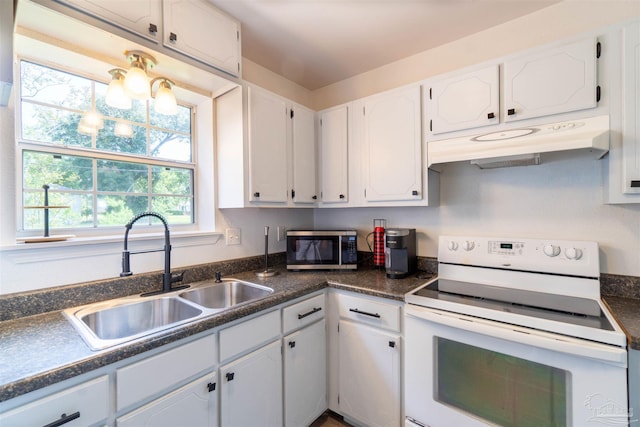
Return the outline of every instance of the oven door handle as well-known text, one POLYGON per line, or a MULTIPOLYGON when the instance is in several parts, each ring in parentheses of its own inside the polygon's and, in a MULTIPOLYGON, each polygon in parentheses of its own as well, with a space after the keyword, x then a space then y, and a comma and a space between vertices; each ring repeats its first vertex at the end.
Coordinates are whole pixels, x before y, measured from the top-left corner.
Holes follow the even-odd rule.
POLYGON ((460 314, 434 310, 424 307, 408 305, 405 312, 407 316, 462 330, 476 333, 517 343, 538 347, 557 352, 593 359, 622 367, 627 367, 627 350, 617 347, 568 337, 560 336, 544 332, 512 325, 467 316, 460 314))

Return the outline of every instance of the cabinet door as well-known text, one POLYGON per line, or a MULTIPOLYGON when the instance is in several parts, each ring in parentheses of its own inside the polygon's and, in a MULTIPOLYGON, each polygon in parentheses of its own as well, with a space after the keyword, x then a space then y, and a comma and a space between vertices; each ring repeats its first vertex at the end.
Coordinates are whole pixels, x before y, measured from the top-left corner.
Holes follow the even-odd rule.
POLYGON ((632 194, 640 194, 640 67, 640 23, 633 23, 624 28, 623 67, 623 104, 624 108, 623 117, 623 153, 624 161, 623 172, 625 193, 632 194))
POLYGON ((165 46, 180 52, 200 61, 236 76, 240 74, 240 55, 239 24, 233 19, 222 13, 209 2, 204 0, 163 0, 164 19, 163 42, 165 46))
POLYGON ((327 409, 326 375, 327 371, 326 350, 326 323, 324 319, 299 331, 284 337, 284 358, 285 406, 285 427, 299 426, 303 427, 309 425, 327 409))
POLYGON ((287 134, 286 130, 287 110, 285 101, 277 96, 250 86, 248 94, 249 104, 249 147, 250 155, 249 159, 250 191, 249 200, 253 202, 287 202, 287 134))
POLYGON ((364 142, 365 156, 364 169, 365 197, 367 201, 394 201, 417 200, 422 199, 422 167, 420 86, 393 91, 381 96, 373 97, 364 104, 364 142))
POLYGON ((321 197, 323 203, 344 203, 348 202, 348 106, 342 106, 340 107, 321 113, 320 130, 321 176, 321 197))
POLYGON ((309 204, 313 203, 317 200, 316 191, 316 158, 315 135, 315 113, 311 110, 300 106, 296 106, 290 109, 290 115, 292 123, 292 201, 296 204, 309 204))
POLYGON ((212 427, 217 426, 217 394, 216 376, 215 372, 209 374, 138 409, 117 419, 116 423, 117 427, 143 427, 203 426, 212 427))
POLYGON ((151 40, 157 41, 162 21, 162 10, 160 2, 153 0, 138 0, 134 1, 126 0, 56 0, 62 3, 71 6, 111 24, 151 40))
POLYGON ((342 413, 368 426, 392 427, 400 425, 400 403, 401 399, 400 366, 401 361, 400 348, 400 335, 388 333, 366 326, 346 321, 340 321, 339 329, 339 406, 342 413))
POLYGON ((505 122, 531 118, 596 107, 596 55, 597 41, 591 38, 582 41, 565 45, 510 61, 504 62, 504 107, 503 116, 505 122))
POLYGON ((238 427, 281 426, 283 422, 282 406, 282 367, 281 342, 277 341, 220 368, 221 377, 220 400, 221 425, 227 427, 238 427))
POLYGON ((431 86, 425 94, 426 121, 429 125, 430 132, 434 135, 453 131, 486 126, 499 123, 499 68, 497 64, 489 67, 437 82, 431 86))

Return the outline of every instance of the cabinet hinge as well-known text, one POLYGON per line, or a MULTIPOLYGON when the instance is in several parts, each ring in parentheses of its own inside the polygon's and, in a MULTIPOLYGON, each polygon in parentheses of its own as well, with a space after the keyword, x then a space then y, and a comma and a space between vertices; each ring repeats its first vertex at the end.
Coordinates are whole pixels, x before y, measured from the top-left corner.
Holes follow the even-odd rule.
POLYGON ((295 197, 295 190, 293 189, 291 189, 291 198, 294 199, 295 197))
POLYGON ((239 40, 239 31, 237 31, 237 40, 239 40))
POLYGON ((596 88, 596 102, 599 102, 601 98, 601 88, 599 84, 596 88))
POLYGON ((433 123, 431 119, 430 121, 430 124, 429 125, 431 133, 433 130, 433 123))
POLYGON ((600 58, 601 57, 602 49, 601 42, 598 41, 596 45, 596 58, 600 58))
POLYGON ((432 88, 429 88, 429 99, 432 100, 432 88))
POLYGON ((294 115, 294 111, 292 108, 290 111, 290 118, 293 119, 294 115))
POLYGON ((339 325, 338 323, 337 328, 338 334, 340 331, 340 323, 339 325))
POLYGON ((337 399, 338 405, 340 402, 340 394, 339 396, 338 394, 337 399))
POLYGON ((321 118, 320 121, 320 126, 322 126, 323 122, 321 118))
POLYGON ((364 194, 365 200, 367 195, 366 189, 365 187, 364 192, 364 194))
POLYGON ((363 115, 366 115, 366 108, 367 107, 363 106, 363 115))

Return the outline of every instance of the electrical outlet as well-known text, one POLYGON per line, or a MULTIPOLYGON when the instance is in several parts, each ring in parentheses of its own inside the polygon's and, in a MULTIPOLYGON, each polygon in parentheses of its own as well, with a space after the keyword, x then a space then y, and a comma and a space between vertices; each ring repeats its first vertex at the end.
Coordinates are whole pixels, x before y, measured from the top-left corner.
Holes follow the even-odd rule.
POLYGON ((226 245, 239 245, 241 242, 241 230, 238 228, 227 228, 226 231, 226 245))
POLYGON ((285 226, 278 226, 277 229, 277 241, 283 241, 285 240, 286 228, 285 226))

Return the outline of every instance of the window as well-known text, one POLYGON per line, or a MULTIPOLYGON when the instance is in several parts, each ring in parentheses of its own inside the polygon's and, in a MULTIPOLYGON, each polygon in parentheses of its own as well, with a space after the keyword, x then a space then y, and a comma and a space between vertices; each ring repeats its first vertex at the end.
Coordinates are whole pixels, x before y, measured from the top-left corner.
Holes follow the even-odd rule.
POLYGON ((49 204, 66 208, 50 209, 50 229, 99 229, 112 226, 122 226, 137 213, 150 209, 163 214, 172 225, 194 223, 194 144, 192 135, 194 112, 192 107, 179 105, 177 116, 167 116, 156 113, 153 108, 153 101, 134 101, 131 110, 121 110, 107 106, 105 100, 107 84, 78 75, 23 60, 20 64, 20 113, 18 147, 22 175, 22 227, 24 231, 43 230, 43 209, 30 207, 43 206, 44 185, 49 186, 49 204))

